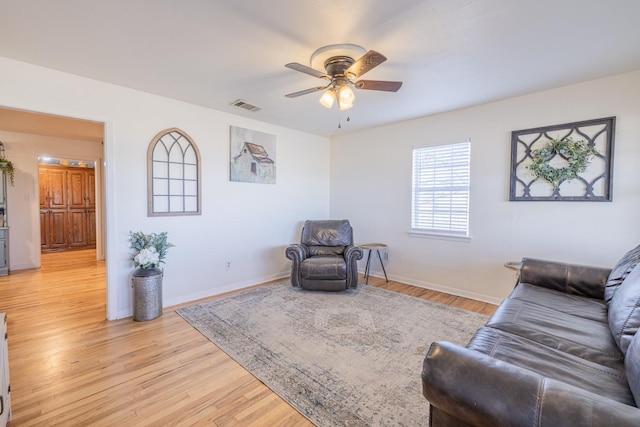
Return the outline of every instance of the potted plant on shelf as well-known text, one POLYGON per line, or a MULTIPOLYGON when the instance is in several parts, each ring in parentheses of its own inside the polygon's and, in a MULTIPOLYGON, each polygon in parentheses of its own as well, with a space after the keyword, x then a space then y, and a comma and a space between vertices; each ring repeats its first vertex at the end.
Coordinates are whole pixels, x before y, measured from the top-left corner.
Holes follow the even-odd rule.
POLYGON ((5 158, 0 158, 0 171, 5 172, 6 172, 9 178, 10 183, 13 187, 14 183, 15 173, 15 169, 13 163, 9 160, 5 158))
POLYGON ((136 269, 133 274, 134 302, 134 320, 138 321, 151 320, 158 317, 162 314, 162 285, 163 271, 158 267, 163 263, 168 249, 174 245, 167 241, 167 232, 145 234, 141 232, 130 232, 130 246, 135 251, 132 257, 136 269))

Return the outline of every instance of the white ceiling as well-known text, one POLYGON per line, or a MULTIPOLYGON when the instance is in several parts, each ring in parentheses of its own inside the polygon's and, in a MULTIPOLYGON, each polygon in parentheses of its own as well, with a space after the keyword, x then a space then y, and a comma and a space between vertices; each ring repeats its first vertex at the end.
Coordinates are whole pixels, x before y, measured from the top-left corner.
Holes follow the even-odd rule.
POLYGON ((0 56, 96 79, 320 135, 330 136, 634 70, 640 68, 640 0, 181 0, 118 0, 98 1, 76 0, 0 0, 0 56), (364 79, 404 81, 404 86, 396 93, 357 90, 354 108, 342 113, 342 129, 338 131, 339 110, 327 110, 318 103, 320 92, 293 99, 284 98, 285 94, 316 86, 324 81, 283 67, 288 61, 309 64, 310 55, 322 45, 350 42, 383 53, 389 60, 365 75, 364 79), (258 112, 250 112, 228 105, 239 98, 263 108, 258 112))

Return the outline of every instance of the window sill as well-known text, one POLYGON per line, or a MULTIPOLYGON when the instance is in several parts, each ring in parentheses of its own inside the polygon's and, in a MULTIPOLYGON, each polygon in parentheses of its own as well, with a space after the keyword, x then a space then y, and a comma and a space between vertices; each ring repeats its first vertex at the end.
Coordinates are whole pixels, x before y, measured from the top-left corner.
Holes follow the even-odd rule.
POLYGON ((461 236, 457 235, 434 233, 433 232, 417 231, 413 230, 408 232, 408 235, 411 237, 423 238, 441 240, 463 242, 468 243, 472 241, 472 237, 468 236, 461 236))

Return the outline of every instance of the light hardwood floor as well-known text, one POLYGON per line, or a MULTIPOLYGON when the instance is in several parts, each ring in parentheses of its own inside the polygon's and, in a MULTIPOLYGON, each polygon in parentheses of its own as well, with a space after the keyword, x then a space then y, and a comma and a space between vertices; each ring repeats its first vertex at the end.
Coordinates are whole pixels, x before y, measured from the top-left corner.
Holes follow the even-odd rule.
MULTIPOLYGON (((106 322, 105 262, 95 261, 95 250, 43 254, 43 266, 40 270, 18 271, 0 279, 0 311, 6 312, 8 317, 11 393, 13 414, 10 426, 96 425, 100 426, 175 425, 243 426, 312 426, 310 422, 194 329, 175 313, 176 307, 166 308, 162 317, 148 322, 134 322, 131 318, 106 322)), ((368 284, 491 315, 496 306, 372 277, 368 284)))

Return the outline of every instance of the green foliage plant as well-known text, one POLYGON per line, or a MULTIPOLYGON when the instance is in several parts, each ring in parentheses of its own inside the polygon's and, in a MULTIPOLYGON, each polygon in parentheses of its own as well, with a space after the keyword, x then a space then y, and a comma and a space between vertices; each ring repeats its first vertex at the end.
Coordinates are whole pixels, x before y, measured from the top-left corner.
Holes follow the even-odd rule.
POLYGON ((4 158, 0 158, 0 171, 2 171, 6 172, 9 178, 11 185, 14 186, 15 174, 15 168, 13 164, 10 160, 4 158))
POLYGON ((579 174, 585 172, 593 156, 599 154, 596 149, 583 140, 576 141, 569 137, 561 139, 551 139, 546 145, 531 152, 532 163, 527 167, 536 179, 540 179, 549 183, 553 186, 553 190, 556 191, 563 182, 569 182, 578 177, 579 174), (568 165, 563 167, 554 167, 549 163, 557 154, 567 161, 568 165))

